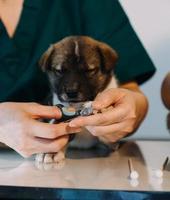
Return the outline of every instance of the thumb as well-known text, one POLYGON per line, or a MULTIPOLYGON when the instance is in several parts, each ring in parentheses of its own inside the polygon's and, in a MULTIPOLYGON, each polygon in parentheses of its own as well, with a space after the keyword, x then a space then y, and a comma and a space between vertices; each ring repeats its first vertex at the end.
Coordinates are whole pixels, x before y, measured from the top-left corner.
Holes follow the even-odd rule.
POLYGON ((55 118, 57 119, 61 117, 61 112, 59 108, 56 107, 58 106, 49 106, 43 105, 36 103, 27 103, 27 105, 25 105, 25 110, 31 114, 33 118, 55 118))
POLYGON ((122 99, 122 96, 123 98, 125 94, 122 89, 118 88, 112 88, 107 90, 106 90, 102 92, 98 95, 96 97, 92 104, 92 106, 94 110, 98 110, 109 107, 110 105, 114 105, 115 104, 122 99))

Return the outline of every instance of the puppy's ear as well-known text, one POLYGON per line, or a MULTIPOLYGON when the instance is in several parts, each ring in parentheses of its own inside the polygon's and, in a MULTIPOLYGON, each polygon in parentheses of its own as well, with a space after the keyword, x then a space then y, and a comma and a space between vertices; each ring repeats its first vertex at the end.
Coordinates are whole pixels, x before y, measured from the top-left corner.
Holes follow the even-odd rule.
POLYGON ((113 70, 114 67, 118 59, 118 55, 116 51, 109 46, 101 42, 100 41, 98 48, 99 46, 99 53, 101 60, 101 66, 102 70, 106 71, 110 71, 113 70))
POLYGON ((50 46, 46 52, 42 55, 39 61, 39 65, 41 68, 43 72, 44 70, 44 72, 50 69, 51 67, 51 58, 53 54, 54 50, 54 45, 50 45, 50 46))

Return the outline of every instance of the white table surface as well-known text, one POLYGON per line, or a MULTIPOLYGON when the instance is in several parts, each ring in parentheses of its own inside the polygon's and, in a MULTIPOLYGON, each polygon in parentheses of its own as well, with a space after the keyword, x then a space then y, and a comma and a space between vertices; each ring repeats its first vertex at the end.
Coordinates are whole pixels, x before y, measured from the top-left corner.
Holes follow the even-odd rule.
POLYGON ((28 159, 24 159, 18 154, 12 150, 6 149, 0 149, 0 186, 26 186, 39 187, 60 188, 97 189, 112 190, 159 191, 170 191, 170 162, 167 167, 167 168, 164 172, 163 178, 156 178, 153 174, 153 170, 161 168, 166 156, 170 156, 170 141, 128 141, 121 145, 118 150, 105 157, 101 155, 101 152, 95 151, 91 151, 69 150, 65 165, 58 169, 55 164, 37 165, 32 157, 28 159), (128 177, 129 173, 128 164, 128 158, 132 159, 135 170, 137 170, 140 176, 138 180, 130 180, 128 177))

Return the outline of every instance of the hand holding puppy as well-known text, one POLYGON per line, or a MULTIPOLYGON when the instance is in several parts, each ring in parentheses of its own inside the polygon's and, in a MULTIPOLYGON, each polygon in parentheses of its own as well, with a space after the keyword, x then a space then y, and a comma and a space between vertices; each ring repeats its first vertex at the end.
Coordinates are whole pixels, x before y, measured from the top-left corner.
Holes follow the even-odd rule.
POLYGON ((80 117, 75 119, 71 121, 69 125, 72 127, 78 127, 84 126, 95 136, 99 137, 103 141, 111 142, 115 142, 124 137, 135 131, 144 117, 147 111, 148 104, 145 96, 139 90, 136 83, 131 83, 130 85, 126 84, 124 88, 114 88, 106 90, 99 94, 95 99, 93 103, 93 109, 97 110, 101 110, 102 112, 91 116, 85 117, 80 117))
POLYGON ((22 155, 22 156, 27 157, 31 155, 36 153, 49 152, 57 152, 67 144, 68 140, 68 134, 71 133, 79 132, 81 128, 72 128, 68 126, 68 123, 50 124, 38 121, 37 119, 46 118, 52 119, 53 118, 58 119, 61 117, 61 113, 57 107, 49 106, 45 106, 35 103, 17 103, 8 102, 0 104, 0 142, 1 142, 12 148, 22 155), (64 132, 64 136, 60 137, 62 136, 64 132))

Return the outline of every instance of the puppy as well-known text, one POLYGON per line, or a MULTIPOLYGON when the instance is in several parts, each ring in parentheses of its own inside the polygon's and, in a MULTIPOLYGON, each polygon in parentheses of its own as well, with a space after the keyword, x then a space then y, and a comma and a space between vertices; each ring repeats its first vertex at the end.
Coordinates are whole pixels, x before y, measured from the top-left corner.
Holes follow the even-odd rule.
MULTIPOLYGON (((40 60, 40 65, 42 70, 47 73, 48 76, 52 94, 51 105, 62 104, 68 106, 68 105, 79 106, 83 102, 89 101, 93 101, 97 94, 102 91, 109 88, 113 88, 117 87, 117 82, 113 72, 116 62, 118 57, 116 52, 110 47, 108 45, 85 36, 71 36, 65 38, 57 43, 51 45, 47 51, 43 55, 40 60)), ((98 138, 93 136, 85 128, 82 133, 76 134, 75 138, 70 142, 69 146, 79 148, 89 148, 95 145, 99 142, 98 138)), ((36 160, 40 162, 60 162, 60 160, 64 159, 64 155, 61 150, 61 152, 46 154, 41 154, 37 155, 36 160)))

